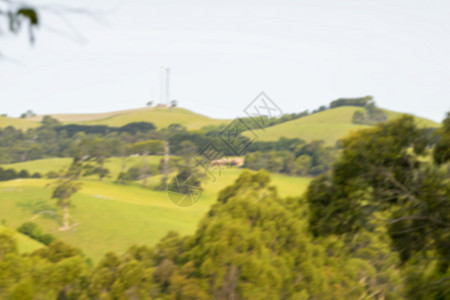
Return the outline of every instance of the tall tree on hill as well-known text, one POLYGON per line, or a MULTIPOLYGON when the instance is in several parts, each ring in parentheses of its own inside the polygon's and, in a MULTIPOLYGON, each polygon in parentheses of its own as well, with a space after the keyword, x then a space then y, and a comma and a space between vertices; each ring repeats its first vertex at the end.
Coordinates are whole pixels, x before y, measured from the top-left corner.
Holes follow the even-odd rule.
POLYGON ((149 178, 149 173, 148 154, 157 154, 163 152, 163 142, 158 140, 147 140, 145 141, 139 142, 132 145, 128 148, 129 153, 138 154, 142 155, 143 161, 143 165, 141 171, 142 186, 146 186, 147 182, 148 176, 149 178))
POLYGON ((156 189, 163 190, 167 188, 167 184, 169 173, 169 169, 170 149, 170 145, 168 140, 166 140, 164 146, 164 156, 162 160, 161 159, 162 171, 161 183, 160 186, 156 189))
POLYGON ((57 181, 54 189, 52 195, 52 199, 57 199, 57 204, 61 207, 63 215, 63 220, 62 225, 59 229, 62 231, 70 229, 69 218, 69 210, 71 203, 71 199, 73 195, 81 189, 81 183, 79 182, 79 178, 81 174, 82 167, 80 162, 74 162, 67 171, 62 174, 57 181))
POLYGON ((94 174, 99 176, 99 181, 102 181, 104 177, 106 177, 109 173, 109 171, 104 165, 107 157, 109 157, 111 153, 111 146, 107 139, 99 138, 91 139, 91 141, 89 144, 89 154, 87 159, 88 163, 83 167, 86 169, 84 176, 94 175, 94 174), (88 162, 92 162, 95 164, 93 165, 88 162))

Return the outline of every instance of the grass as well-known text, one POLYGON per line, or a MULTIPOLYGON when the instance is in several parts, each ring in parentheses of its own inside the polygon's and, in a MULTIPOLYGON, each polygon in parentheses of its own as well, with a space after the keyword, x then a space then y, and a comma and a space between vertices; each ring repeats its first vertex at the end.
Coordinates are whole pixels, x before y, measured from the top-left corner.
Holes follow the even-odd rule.
MULTIPOLYGON (((258 140, 267 141, 272 141, 277 140, 281 137, 292 138, 299 138, 309 142, 313 140, 324 140, 326 144, 333 145, 340 138, 344 136, 348 133, 369 126, 352 124, 351 121, 354 111, 362 109, 355 107, 340 107, 337 108, 310 115, 305 117, 280 124, 260 130, 254 130, 254 133, 258 136, 258 140)), ((248 133, 246 135, 251 136, 248 133)))
POLYGON ((21 129, 26 130, 31 128, 35 128, 40 126, 40 123, 36 121, 32 121, 28 119, 14 118, 7 117, 3 116, 0 116, 0 128, 4 128, 10 126, 12 126, 18 129, 21 129))
MULTIPOLYGON (((63 123, 74 123, 90 125, 106 125, 116 127, 122 126, 132 122, 142 122, 140 121, 150 122, 157 126, 157 128, 164 128, 175 123, 180 124, 186 127, 190 130, 196 130, 208 125, 213 125, 228 124, 231 120, 225 120, 213 119, 182 108, 177 108, 145 107, 147 108, 133 109, 106 113, 90 114, 56 114, 52 116, 63 123)), ((37 121, 42 120, 42 116, 38 116, 29 119, 37 121)))
MULTIPOLYGON (((108 251, 114 251, 120 254, 133 244, 144 244, 153 245, 170 230, 176 231, 183 235, 194 233, 199 220, 216 200, 218 192, 228 185, 232 184, 242 171, 242 169, 233 168, 220 171, 215 170, 216 181, 205 184, 201 198, 195 205, 185 208, 177 207, 169 200, 166 192, 143 187, 137 183, 126 186, 114 183, 110 180, 99 181, 94 179, 84 179, 82 190, 73 196, 73 206, 70 211, 72 224, 77 224, 69 231, 59 231, 59 218, 51 214, 37 214, 41 211, 52 210, 60 213, 51 197, 52 188, 47 185, 52 181, 45 179, 21 179, 4 182, 0 182, 0 219, 4 219, 8 224, 15 228, 24 222, 31 220, 43 228, 44 232, 49 233, 71 244, 81 248, 87 256, 97 261, 108 251)), ((290 177, 276 174, 272 178, 272 184, 278 187, 281 196, 299 196, 304 192, 310 180, 309 178, 290 177)), ((68 159, 57 159, 46 165, 48 160, 16 164, 30 171, 43 171, 35 168, 40 164, 47 171, 53 168, 57 169, 66 163, 68 159)), ((161 177, 155 176, 150 178, 148 185, 153 186, 159 183, 161 177)), ((120 164, 120 159, 112 159, 109 163, 116 166, 120 164)), ((160 162, 156 156, 154 160, 160 162)))
POLYGON ((87 124, 102 124, 116 127, 125 125, 131 122, 135 122, 144 121, 153 123, 159 128, 163 128, 175 123, 180 124, 186 127, 190 130, 196 130, 208 125, 214 125, 227 124, 230 120, 219 120, 210 118, 190 111, 185 109, 179 108, 167 109, 169 108, 146 108, 127 113, 113 116, 103 119, 84 122, 87 124))
MULTIPOLYGON (((438 128, 442 125, 438 123, 428 119, 416 116, 415 117, 416 123, 418 127, 423 128, 438 128)), ((387 116, 389 121, 400 117, 405 114, 404 113, 396 112, 388 110, 383 110, 387 116)))
POLYGON ((44 245, 27 236, 20 233, 11 228, 6 227, 2 225, 0 225, 0 232, 4 231, 5 230, 12 231, 14 235, 13 235, 17 242, 19 252, 22 253, 28 253, 40 248, 45 247, 44 245))
MULTIPOLYGON (((258 140, 267 141, 277 141, 280 137, 295 138, 299 138, 308 142, 314 140, 322 140, 329 145, 334 145, 336 141, 350 133, 357 130, 370 127, 366 125, 357 125, 352 123, 352 117, 355 111, 362 110, 362 108, 349 106, 345 106, 332 109, 280 124, 260 130, 254 130, 258 140)), ((416 121, 419 127, 440 127, 438 123, 420 117, 416 117, 416 121)), ((404 114, 385 110, 389 121, 399 117, 404 114)), ((250 133, 244 134, 252 138, 254 136, 250 133)))

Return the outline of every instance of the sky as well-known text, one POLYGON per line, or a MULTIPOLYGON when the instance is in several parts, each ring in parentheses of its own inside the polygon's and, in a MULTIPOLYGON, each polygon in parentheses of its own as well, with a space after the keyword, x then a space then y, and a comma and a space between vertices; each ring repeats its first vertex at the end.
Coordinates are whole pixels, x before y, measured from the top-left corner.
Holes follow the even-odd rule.
POLYGON ((42 25, 36 32, 36 43, 30 46, 26 30, 17 36, 0 35, 0 113, 17 116, 29 109, 39 114, 104 112, 142 107, 149 101, 160 102, 160 70, 162 66, 170 68, 170 99, 176 99, 179 106, 216 118, 232 118, 245 115, 242 110, 263 90, 285 113, 312 110, 335 99, 371 95, 379 107, 415 114, 440 122, 450 108, 450 1, 382 0, 335 1, 331 0, 292 1, 282 0, 222 0, 185 1, 177 0, 66 0, 63 7, 36 0, 28 2, 39 5, 42 25))

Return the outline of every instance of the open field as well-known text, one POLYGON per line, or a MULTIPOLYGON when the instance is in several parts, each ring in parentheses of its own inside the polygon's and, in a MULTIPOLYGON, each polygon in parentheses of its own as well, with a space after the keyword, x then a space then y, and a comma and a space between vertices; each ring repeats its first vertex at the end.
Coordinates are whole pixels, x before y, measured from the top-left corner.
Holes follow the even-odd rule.
POLYGON ((258 137, 259 140, 266 141, 273 141, 277 140, 281 137, 292 138, 299 138, 306 141, 319 140, 324 140, 327 144, 332 145, 340 138, 351 132, 369 126, 352 124, 351 120, 354 112, 357 110, 361 110, 361 108, 347 106, 349 107, 341 107, 314 114, 298 119, 290 121, 266 128, 263 130, 254 130, 254 132, 258 137))
MULTIPOLYGON (((154 244, 170 230, 176 231, 182 234, 191 234, 196 230, 198 221, 208 210, 211 204, 215 202, 219 191, 230 184, 238 177, 242 169, 232 168, 219 171, 215 170, 217 179, 204 185, 204 189, 200 200, 192 207, 182 208, 175 205, 169 200, 166 191, 155 191, 150 188, 145 188, 136 182, 126 186, 114 183, 111 178, 100 182, 93 178, 84 179, 82 190, 73 196, 73 202, 74 206, 71 210, 71 223, 76 225, 70 230, 62 232, 58 230, 59 226, 59 215, 40 213, 45 210, 59 212, 51 198, 52 187, 48 185, 53 181, 45 179, 19 179, 0 183, 0 219, 4 219, 9 226, 16 228, 24 222, 32 220, 41 226, 44 231, 81 248, 87 256, 93 258, 96 262, 106 252, 111 250, 120 253, 124 251, 133 244, 154 244)), ((310 180, 309 178, 291 177, 275 174, 272 178, 272 184, 277 186, 281 196, 299 196, 304 192, 310 180)), ((38 166, 45 166, 45 170, 57 169, 69 162, 69 159, 54 159, 52 163, 47 164, 40 161, 15 164, 30 171, 41 171, 38 166)), ((160 180, 160 176, 150 177, 149 183, 150 187, 157 185, 160 180)), ((110 164, 116 168, 120 161, 119 159, 111 159, 110 164)), ((160 162, 156 156, 154 160, 160 162)))
POLYGON ((26 130, 30 128, 34 128, 39 127, 40 123, 35 121, 32 121, 27 119, 15 118, 0 116, 0 128, 4 128, 10 126, 12 126, 18 129, 21 129, 26 130))
MULTIPOLYGON (((357 125, 352 123, 352 117, 355 111, 362 110, 362 108, 351 106, 343 106, 307 116, 302 118, 290 121, 260 130, 253 130, 259 140, 266 141, 277 141, 280 137, 293 138, 299 138, 309 142, 313 140, 322 140, 329 145, 334 145, 336 141, 353 131, 370 127, 366 125, 357 125)), ((418 126, 425 127, 439 127, 440 124, 420 117, 416 117, 418 126)), ((389 120, 399 117, 403 114, 385 110, 389 120)), ((252 135, 248 133, 246 135, 250 137, 252 135)))
POLYGON ((18 249, 20 253, 28 253, 40 248, 45 247, 46 246, 32 239, 27 236, 20 233, 11 228, 0 225, 0 232, 5 231, 3 230, 13 231, 14 233, 14 237, 17 241, 18 249))

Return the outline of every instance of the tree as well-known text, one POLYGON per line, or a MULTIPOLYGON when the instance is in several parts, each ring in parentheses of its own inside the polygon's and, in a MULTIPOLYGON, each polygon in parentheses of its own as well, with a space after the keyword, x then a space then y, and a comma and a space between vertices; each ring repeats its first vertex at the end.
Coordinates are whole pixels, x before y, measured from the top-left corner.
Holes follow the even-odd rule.
POLYGON ((308 175, 311 167, 311 157, 307 155, 300 155, 295 161, 295 163, 298 169, 296 173, 303 176, 308 175))
POLYGON ((191 166, 191 163, 193 158, 197 153, 197 149, 198 147, 192 142, 188 140, 186 140, 180 143, 181 150, 179 151, 179 155, 183 158, 186 166, 191 166))
POLYGON ((310 228, 315 236, 327 236, 332 234, 347 235, 354 235, 364 230, 372 231, 380 227, 386 228, 392 242, 391 246, 399 253, 402 263, 412 264, 419 268, 432 268, 434 280, 432 288, 440 295, 444 295, 448 277, 450 261, 450 207, 447 202, 450 197, 449 170, 436 165, 432 160, 425 159, 429 154, 426 137, 416 126, 412 116, 406 116, 388 123, 383 123, 372 129, 362 130, 342 140, 342 156, 335 164, 332 174, 316 178, 308 188, 307 197, 310 209, 310 228), (380 218, 384 222, 379 224, 380 218))
POLYGON ((170 164, 174 162, 173 159, 169 161, 170 157, 170 145, 169 141, 165 141, 164 146, 164 157, 161 159, 160 164, 160 168, 159 168, 162 173, 161 181, 160 185, 155 189, 160 190, 165 190, 167 187, 167 183, 169 175, 170 169, 170 164))
POLYGON ((21 118, 26 118, 34 116, 36 116, 36 114, 31 110, 27 110, 26 112, 21 114, 20 117, 21 118))
POLYGON ((352 118, 352 123, 357 124, 364 124, 366 117, 365 113, 364 112, 360 110, 356 110, 353 115, 352 118))
POLYGON ((46 115, 47 116, 44 116, 40 123, 45 127, 48 128, 54 128, 61 125, 61 123, 56 119, 50 116, 46 115))
POLYGON ((68 170, 63 174, 59 178, 56 182, 56 186, 53 191, 52 195, 52 199, 57 199, 57 203, 61 208, 63 212, 63 220, 62 225, 59 229, 62 231, 70 229, 69 222, 69 208, 71 204, 71 197, 77 192, 81 189, 81 184, 79 181, 79 177, 81 173, 81 164, 74 162, 68 170))
POLYGON ((373 103, 373 97, 371 96, 364 96, 366 97, 356 98, 342 98, 335 100, 330 103, 330 108, 334 108, 342 106, 359 106, 364 107, 369 105, 373 103))
POLYGON ((43 233, 41 228, 36 224, 32 222, 25 222, 16 230, 46 245, 50 245, 55 239, 52 235, 43 233))
POLYGON ((438 140, 436 144, 433 152, 433 156, 436 163, 441 165, 446 163, 450 161, 450 112, 448 112, 446 118, 443 122, 442 128, 438 130, 437 134, 438 136, 438 140))
POLYGON ((265 170, 256 173, 245 170, 234 183, 221 191, 216 202, 202 220, 198 229, 194 236, 182 239, 173 234, 167 237, 163 244, 158 244, 155 250, 158 265, 155 270, 156 280, 162 287, 164 293, 171 292, 179 299, 340 299, 401 298, 402 286, 399 282, 399 273, 392 264, 396 262, 395 255, 391 256, 385 243, 378 240, 378 236, 359 236, 351 249, 335 237, 330 237, 313 240, 307 231, 305 206, 296 198, 280 199, 276 187, 270 186, 270 176, 265 170), (351 250, 356 258, 350 256, 351 250))
POLYGON ((111 155, 112 146, 109 139, 103 138, 97 138, 91 141, 89 152, 89 156, 87 159, 88 162, 93 161, 95 165, 88 164, 83 167, 86 169, 84 176, 94 175, 95 174, 99 176, 99 181, 102 181, 104 177, 106 177, 109 173, 109 169, 105 168, 104 163, 105 165, 106 158, 111 155))
POLYGON ((143 165, 141 170, 142 186, 146 186, 149 173, 148 154, 157 154, 163 152, 163 142, 158 140, 148 140, 146 141, 139 142, 130 146, 129 153, 138 153, 142 156, 143 160, 143 165))

